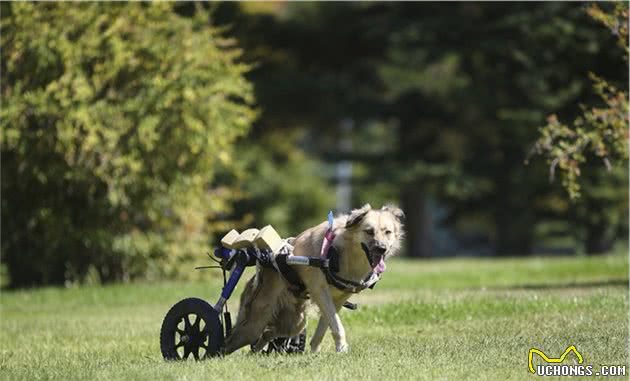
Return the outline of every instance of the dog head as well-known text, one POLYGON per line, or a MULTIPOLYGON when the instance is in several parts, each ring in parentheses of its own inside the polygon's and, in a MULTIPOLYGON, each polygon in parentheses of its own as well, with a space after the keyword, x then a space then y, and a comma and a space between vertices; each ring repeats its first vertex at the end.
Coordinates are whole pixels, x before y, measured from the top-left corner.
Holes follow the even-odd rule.
POLYGON ((366 204, 362 208, 353 210, 348 217, 346 224, 346 229, 355 232, 360 238, 362 248, 366 253, 373 267, 398 252, 404 234, 403 229, 403 224, 404 214, 402 210, 393 206, 384 206, 379 210, 372 209, 370 205, 366 204))

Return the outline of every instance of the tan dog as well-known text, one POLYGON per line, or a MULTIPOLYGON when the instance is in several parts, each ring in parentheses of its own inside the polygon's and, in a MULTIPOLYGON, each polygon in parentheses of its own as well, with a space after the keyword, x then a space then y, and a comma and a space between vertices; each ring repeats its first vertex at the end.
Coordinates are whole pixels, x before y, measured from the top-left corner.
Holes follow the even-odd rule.
MULTIPOLYGON (((305 311, 307 299, 291 292, 287 282, 276 270, 269 268, 258 268, 255 276, 249 280, 241 297, 238 318, 231 335, 226 340, 226 353, 230 353, 246 345, 255 343, 254 350, 260 350, 271 340, 277 337, 291 337, 300 333, 306 325, 305 311)), ((384 266, 384 260, 397 253, 403 236, 402 221, 404 214, 399 208, 387 206, 375 211, 368 203, 361 208, 354 210, 348 215, 343 215, 334 219, 333 230, 336 236, 332 244, 339 254, 339 270, 337 275, 347 280, 359 283, 371 273, 376 266, 384 266)), ((348 348, 345 331, 339 316, 338 311, 351 295, 351 291, 338 289, 329 283, 325 274, 320 268, 305 266, 294 266, 310 297, 318 307, 321 314, 317 328, 311 340, 311 350, 315 352, 319 351, 321 342, 329 326, 334 339, 337 352, 346 352, 348 348)), ((328 224, 325 222, 303 232, 291 242, 294 246, 294 255, 299 256, 319 257, 328 224)))

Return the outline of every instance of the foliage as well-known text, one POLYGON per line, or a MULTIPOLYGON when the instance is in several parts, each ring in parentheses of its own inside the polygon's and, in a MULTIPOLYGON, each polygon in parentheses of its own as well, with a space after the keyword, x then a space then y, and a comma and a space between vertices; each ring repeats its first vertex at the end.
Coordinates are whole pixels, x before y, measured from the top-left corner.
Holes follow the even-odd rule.
POLYGON ((628 45, 628 20, 630 15, 627 3, 621 2, 615 2, 612 4, 606 4, 607 8, 612 7, 612 9, 603 10, 598 4, 594 3, 590 4, 585 11, 594 19, 606 26, 617 39, 619 47, 625 50, 626 59, 627 59, 630 49, 628 45))
MULTIPOLYGON (((611 169, 611 161, 617 163, 626 163, 628 159, 629 120, 628 115, 628 90, 621 90, 591 72, 590 77, 593 83, 593 89, 600 99, 601 106, 582 106, 582 114, 568 125, 559 121, 558 117, 554 114, 547 119, 547 124, 541 128, 541 136, 537 141, 534 149, 536 153, 545 155, 550 165, 550 177, 552 181, 557 167, 561 170, 563 184, 572 200, 579 198, 581 189, 579 179, 581 172, 580 166, 584 164, 590 155, 602 160, 607 168, 611 169)), ((587 10, 589 15, 603 24, 617 37, 619 45, 624 49, 626 63, 628 59, 628 3, 618 1, 611 12, 604 11, 596 4, 590 5, 587 10)))
POLYGON ((611 160, 624 164, 628 159, 628 93, 617 89, 601 78, 591 73, 594 90, 601 99, 605 106, 601 107, 583 108, 583 115, 575 119, 570 127, 560 122, 556 115, 551 115, 547 120, 547 125, 541 128, 541 136, 535 146, 535 153, 544 153, 550 163, 550 180, 554 179, 556 167, 562 171, 563 184, 572 199, 577 199, 580 195, 579 177, 581 173, 580 165, 586 162, 589 153, 602 160, 609 171, 611 167, 611 160))
MULTIPOLYGON (((542 161, 523 166, 532 141, 540 137, 536 128, 552 112, 573 118, 580 112, 578 103, 591 101, 590 84, 584 74, 590 70, 606 76, 619 90, 628 81, 614 40, 588 16, 582 4, 554 2, 532 7, 523 3, 373 3, 296 3, 278 4, 268 12, 239 12, 239 4, 222 3, 216 20, 231 26, 246 48, 247 56, 260 64, 249 74, 255 85, 265 127, 284 131, 287 135, 299 130, 311 137, 304 146, 307 152, 324 162, 353 161, 354 204, 387 196, 397 198, 407 212, 408 254, 422 257, 437 254, 426 247, 438 239, 430 232, 447 229, 458 232, 462 223, 475 228, 488 251, 503 255, 531 254, 539 240, 536 230, 538 224, 561 221, 566 234, 573 234, 576 211, 547 180, 547 169, 542 161), (344 132, 339 127, 346 120, 353 121, 353 149, 339 149, 344 132), (445 217, 439 220, 431 216, 431 205, 439 205, 445 217)), ((617 180, 598 185, 617 195, 606 202, 605 223, 616 224, 625 213, 617 180)), ((600 210, 593 204, 586 214, 592 215, 600 210)), ((459 248, 468 249, 464 238, 459 248)), ((574 234, 582 239, 590 234, 574 234)))
POLYGON ((306 229, 325 220, 327 211, 334 208, 334 194, 325 179, 320 175, 323 170, 321 163, 314 160, 299 148, 300 136, 295 132, 291 134, 269 131, 257 138, 255 142, 250 138, 239 143, 240 163, 244 176, 239 182, 243 193, 241 201, 234 206, 236 215, 242 216, 243 226, 248 226, 254 222, 273 225, 282 237, 295 236, 306 229))
POLYGON ((607 250, 619 236, 627 236, 627 170, 618 163, 627 162, 627 64, 617 44, 627 49, 627 3, 592 5, 552 2, 533 7, 523 3, 298 3, 181 3, 173 4, 78 4, 2 3, 2 109, 0 114, 2 158, 2 256, 15 286, 83 280, 103 281, 172 275, 191 267, 183 261, 206 252, 208 245, 228 229, 271 223, 285 236, 320 221, 333 206, 334 162, 352 161, 353 204, 398 200, 407 213, 407 252, 415 256, 477 252, 511 255, 532 253, 551 234, 572 234, 579 240, 565 250, 580 246, 607 250), (531 142, 539 139, 539 150, 562 174, 580 181, 582 203, 570 203, 547 179, 548 166, 541 160, 523 166, 531 142), (543 129, 543 138, 537 129, 552 112, 559 116, 543 129), (612 171, 605 173, 594 158, 610 161, 612 171), (439 241, 451 246, 450 252, 432 248, 439 241), (224 31, 238 38, 240 50, 224 31), (595 82, 595 100, 587 72, 595 82), (626 18, 614 16, 613 7, 626 18))
POLYGON ((193 17, 178 17, 171 4, 37 3, 2 3, 2 188, 2 256, 8 267, 13 286, 70 282, 90 276, 106 281, 177 272, 183 259, 206 250, 209 234, 220 228, 215 222, 227 211, 233 196, 230 189, 212 182, 216 175, 229 169, 234 141, 246 133, 255 116, 252 87, 244 77, 249 67, 238 62, 241 53, 233 41, 208 24, 209 14, 199 6, 193 17))

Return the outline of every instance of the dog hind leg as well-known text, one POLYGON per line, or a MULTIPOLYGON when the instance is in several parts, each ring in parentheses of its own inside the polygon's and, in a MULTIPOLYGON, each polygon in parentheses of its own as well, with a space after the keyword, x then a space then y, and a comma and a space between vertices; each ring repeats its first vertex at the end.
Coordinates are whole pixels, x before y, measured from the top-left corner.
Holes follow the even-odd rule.
POLYGON ((279 299, 279 304, 283 306, 275 313, 272 321, 254 347, 254 351, 259 351, 272 340, 278 337, 292 337, 296 336, 302 332, 306 326, 306 315, 305 311, 306 305, 305 300, 297 300, 294 296, 290 296, 285 292, 279 299))
POLYGON ((255 343, 261 336, 263 332, 273 317, 274 310, 277 306, 277 300, 281 289, 277 284, 278 280, 273 277, 274 274, 264 269, 262 274, 257 274, 258 278, 257 283, 254 288, 253 278, 249 281, 241 297, 240 311, 238 315, 237 322, 232 331, 225 344, 225 353, 229 354, 244 346, 255 343))

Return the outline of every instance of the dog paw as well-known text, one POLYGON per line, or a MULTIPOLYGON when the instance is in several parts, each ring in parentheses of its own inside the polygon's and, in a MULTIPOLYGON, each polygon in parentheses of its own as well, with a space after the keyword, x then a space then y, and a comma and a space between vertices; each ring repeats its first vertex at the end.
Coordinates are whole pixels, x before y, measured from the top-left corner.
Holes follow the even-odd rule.
POLYGON ((312 353, 319 353, 321 348, 321 346, 319 345, 312 345, 310 346, 311 352, 312 353))
POLYGON ((345 343, 337 346, 336 351, 338 353, 348 353, 350 348, 349 349, 349 345, 346 343, 345 343))

